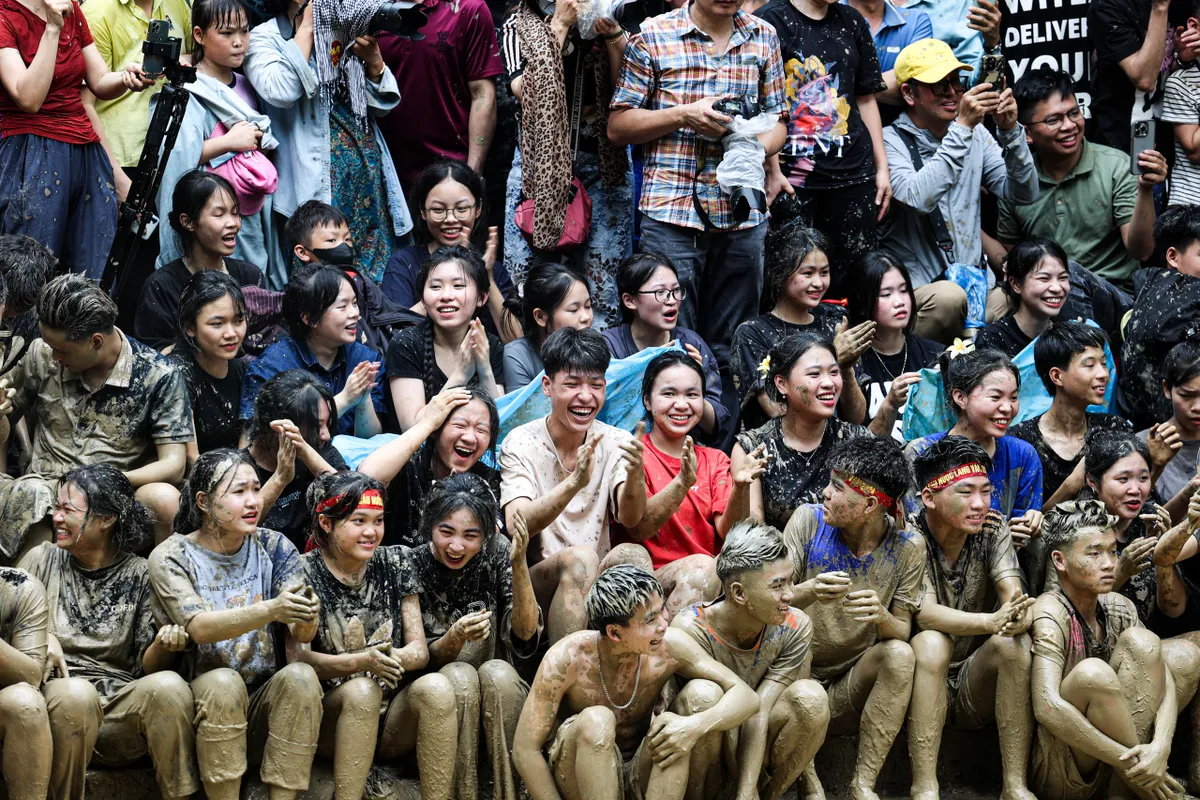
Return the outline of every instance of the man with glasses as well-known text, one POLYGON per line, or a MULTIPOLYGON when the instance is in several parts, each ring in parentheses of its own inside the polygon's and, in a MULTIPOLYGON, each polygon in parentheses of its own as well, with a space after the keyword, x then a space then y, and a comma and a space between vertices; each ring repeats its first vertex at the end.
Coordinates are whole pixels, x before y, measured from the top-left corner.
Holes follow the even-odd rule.
POLYGON ((981 191, 985 188, 997 197, 1015 204, 1029 204, 1037 198, 1037 177, 1011 90, 984 84, 966 90, 962 72, 974 70, 956 58, 949 45, 935 39, 925 39, 907 46, 896 59, 895 71, 906 111, 884 133, 895 205, 881 227, 881 247, 908 264, 918 305, 915 333, 944 342, 961 333, 967 307, 964 291, 941 277, 950 264, 985 267, 980 218, 981 191), (998 132, 994 138, 981 123, 992 115, 998 132))
POLYGON ((1038 235, 1057 241, 1072 259, 1094 274, 1127 291, 1131 288, 1133 272, 1153 254, 1155 213, 1153 187, 1167 179, 1167 163, 1161 154, 1149 150, 1138 158, 1144 174, 1137 178, 1130 173, 1127 153, 1085 140, 1084 117, 1074 93, 1072 75, 1045 66, 1026 73, 1013 89, 1020 120, 1024 125, 1034 158, 1039 186, 1037 201, 1023 206, 1001 198, 996 236, 1005 249, 1023 239, 1038 235))

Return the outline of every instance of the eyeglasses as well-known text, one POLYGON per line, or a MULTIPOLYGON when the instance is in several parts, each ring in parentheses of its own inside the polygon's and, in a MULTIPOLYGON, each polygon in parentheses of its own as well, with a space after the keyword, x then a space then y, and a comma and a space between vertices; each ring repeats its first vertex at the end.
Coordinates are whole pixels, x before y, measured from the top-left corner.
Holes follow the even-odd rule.
POLYGON ((463 221, 469 219, 471 215, 476 208, 478 204, 464 205, 455 206, 452 210, 442 207, 425 208, 425 211, 428 217, 435 222, 441 222, 446 220, 451 212, 458 221, 463 221))
POLYGON ((638 291, 637 294, 642 295, 653 295, 656 301, 660 303, 665 303, 669 300, 680 301, 686 297, 686 290, 682 287, 677 287, 673 289, 660 289, 645 291, 638 291))
POLYGON ((966 88, 960 75, 954 75, 936 83, 925 83, 913 80, 913 83, 926 87, 936 96, 941 97, 949 96, 953 92, 962 92, 966 88))
POLYGON ((1059 130, 1067 119, 1075 123, 1079 123, 1083 117, 1082 109, 1077 105, 1065 114, 1057 114, 1046 117, 1041 120, 1036 120, 1030 121, 1029 125, 1044 124, 1049 131, 1059 130))

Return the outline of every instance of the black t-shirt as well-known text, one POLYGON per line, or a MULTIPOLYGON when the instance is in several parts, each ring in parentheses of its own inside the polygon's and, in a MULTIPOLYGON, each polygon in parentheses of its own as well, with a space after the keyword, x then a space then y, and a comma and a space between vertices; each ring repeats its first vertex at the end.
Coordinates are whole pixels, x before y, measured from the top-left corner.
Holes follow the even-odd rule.
POLYGON ((1010 314, 988 325, 975 336, 975 349, 990 349, 997 350, 1012 358, 1018 354, 1034 340, 1025 334, 1016 323, 1014 317, 1010 314))
MULTIPOLYGON (((1046 441, 1039 427, 1040 415, 1013 426, 1008 432, 1009 435, 1022 440, 1033 446, 1043 465, 1043 500, 1049 500, 1075 469, 1083 454, 1082 447, 1074 459, 1063 459, 1046 441)), ((1129 421, 1117 415, 1098 413, 1086 413, 1087 430, 1126 430, 1133 433, 1133 428, 1129 421)))
MULTIPOLYGON (((403 329, 395 333, 388 347, 386 357, 388 378, 412 378, 424 381, 426 403, 445 387, 448 378, 436 363, 432 341, 432 324, 427 320, 419 325, 403 329)), ((494 378, 498 385, 503 383, 503 342, 497 337, 488 333, 489 359, 494 378)), ((474 386, 480 382, 476 374, 469 383, 474 386)))
POLYGON ((241 434, 241 422, 239 418, 242 388, 246 365, 241 359, 231 360, 226 378, 214 378, 200 367, 191 353, 178 353, 167 357, 183 374, 188 388, 195 427, 197 447, 201 454, 217 448, 236 448, 241 434))
MULTIPOLYGON (((855 365, 855 377, 868 403, 867 416, 863 424, 868 424, 874 419, 890 389, 894 379, 901 374, 933 366, 944 347, 937 342, 910 334, 905 336, 905 346, 900 352, 893 355, 880 355, 872 349, 867 351, 855 365)), ((900 430, 902 422, 903 406, 898 414, 892 436, 902 441, 900 430)))
POLYGON ((869 182, 875 177, 872 142, 860 116, 856 98, 885 90, 870 27, 858 11, 842 3, 829 4, 825 18, 817 21, 801 13, 789 0, 771 0, 755 14, 772 25, 779 36, 784 67, 787 103, 790 121, 787 141, 781 153, 781 162, 792 186, 819 189, 837 188, 869 182))
MULTIPOLYGON (((297 458, 295 466, 295 477, 285 488, 259 526, 280 532, 290 540, 301 553, 305 552, 309 532, 309 517, 305 493, 315 478, 297 458)), ((348 467, 337 449, 330 442, 319 450, 320 455, 336 471, 348 471, 348 467)), ((264 485, 273 473, 254 463, 260 483, 264 485)))
MULTIPOLYGON (((429 542, 420 536, 420 520, 427 496, 436 481, 430 465, 431 453, 428 446, 411 458, 388 486, 388 504, 385 523, 384 545, 402 544, 411 547, 416 547, 429 542)), ((485 480, 495 495, 499 497, 499 471, 480 462, 469 471, 485 480)))
MULTIPOLYGON (((185 286, 192 276, 180 258, 163 266, 148 277, 144 284, 134 324, 134 338, 160 351, 175 341, 180 297, 185 286)), ((248 262, 226 257, 224 261, 227 270, 241 287, 250 286, 265 287, 264 277, 259 268, 248 262)))

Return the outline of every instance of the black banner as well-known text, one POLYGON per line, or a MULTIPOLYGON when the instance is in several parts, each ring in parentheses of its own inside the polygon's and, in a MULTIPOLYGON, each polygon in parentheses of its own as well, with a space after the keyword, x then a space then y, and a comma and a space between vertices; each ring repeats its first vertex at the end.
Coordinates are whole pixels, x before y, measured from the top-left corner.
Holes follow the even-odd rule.
POLYGON ((1069 72, 1074 80, 1078 101, 1086 117, 1090 118, 1090 98, 1091 47, 1088 32, 1088 15, 1089 0, 1003 0, 1004 29, 1003 48, 1014 80, 1019 80, 1028 70, 1045 66, 1069 72))

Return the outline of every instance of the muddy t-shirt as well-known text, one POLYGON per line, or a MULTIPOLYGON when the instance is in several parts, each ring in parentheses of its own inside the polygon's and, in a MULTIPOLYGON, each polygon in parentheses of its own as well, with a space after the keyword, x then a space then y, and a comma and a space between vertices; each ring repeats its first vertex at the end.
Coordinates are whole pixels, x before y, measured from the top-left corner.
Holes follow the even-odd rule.
POLYGON ((511 661, 533 655, 537 648, 543 626, 539 608, 538 630, 530 641, 515 638, 512 631, 513 596, 509 538, 496 532, 489 536, 479 553, 462 568, 454 571, 434 558, 431 544, 424 544, 410 550, 408 554, 415 580, 419 586, 422 614, 426 638, 430 642, 440 639, 458 619, 465 615, 485 610, 493 612, 491 630, 486 638, 477 642, 466 642, 455 660, 478 667, 487 660, 498 657, 511 661))
MULTIPOLYGON (((838 530, 825 522, 823 506, 805 505, 798 508, 782 533, 794 569, 793 578, 796 583, 807 581, 824 572, 845 571, 851 576, 850 592, 873 588, 884 608, 901 608, 915 616, 920 609, 924 588, 925 554, 924 539, 919 533, 894 528, 872 553, 860 558, 846 546, 838 530)), ((812 653, 812 677, 823 682, 829 682, 849 670, 865 652, 878 641, 875 623, 854 621, 845 613, 840 602, 824 603, 816 600, 806 609, 813 626, 812 653)))
MULTIPOLYGON (((297 549, 282 533, 259 527, 256 534, 247 537, 237 552, 225 556, 208 550, 175 533, 152 552, 149 560, 150 580, 157 600, 170 622, 186 627, 194 617, 204 612, 240 609, 275 598, 285 591, 294 591, 302 587, 305 581, 297 549)), ((273 623, 233 638, 208 644, 192 644, 184 654, 181 674, 189 679, 216 668, 229 668, 239 673, 251 692, 272 676, 283 664, 283 654, 278 647, 282 628, 273 623)))
POLYGON ((157 635, 157 627, 152 608, 152 594, 147 559, 124 553, 111 565, 93 570, 83 569, 70 554, 51 543, 42 543, 21 561, 21 565, 41 581, 46 589, 51 631, 61 644, 71 676, 88 680, 102 697, 110 696, 126 684, 142 676, 141 657, 157 635))
POLYGON ((692 605, 679 613, 672 622, 672 626, 684 630, 706 653, 731 670, 751 688, 757 690, 764 678, 774 680, 786 687, 804 676, 803 669, 813 635, 813 626, 807 614, 797 609, 790 609, 783 625, 767 625, 752 648, 742 649, 724 640, 713 627, 707 612, 712 605, 723 600, 723 596, 712 603, 692 605))
MULTIPOLYGON (((390 641, 395 652, 405 645, 401 606, 404 597, 418 593, 406 560, 406 547, 380 547, 369 562, 362 583, 356 586, 346 585, 330 571, 320 550, 313 550, 300 557, 304 575, 322 604, 317 634, 311 645, 314 651, 333 655, 361 652, 380 643, 390 641)), ((357 676, 353 675, 323 680, 327 689, 335 687, 357 676)))
MULTIPOLYGON (((971 614, 990 613, 993 607, 988 603, 996 597, 995 587, 999 581, 1013 577, 1020 579, 1022 575, 1006 522, 996 510, 989 510, 982 529, 979 533, 968 536, 955 564, 951 567, 936 540, 929 532, 926 516, 923 511, 917 521, 917 529, 925 536, 926 562, 923 593, 935 595, 940 606, 971 614)), ((977 637, 966 635, 952 635, 951 673, 956 672, 975 647, 977 637)))
POLYGON ((1044 592, 1036 601, 1032 628, 1034 657, 1043 657, 1062 666, 1062 677, 1066 678, 1078 663, 1086 658, 1093 657, 1109 662, 1120 635, 1129 628, 1142 627, 1132 601, 1120 594, 1112 592, 1098 596, 1097 616, 1104 633, 1103 639, 1095 639, 1087 626, 1074 612, 1069 600, 1057 590, 1044 592))
POLYGON ((48 611, 45 590, 39 582, 23 570, 7 567, 0 567, 0 637, 12 647, 35 661, 40 671, 45 665, 47 650, 48 611))

